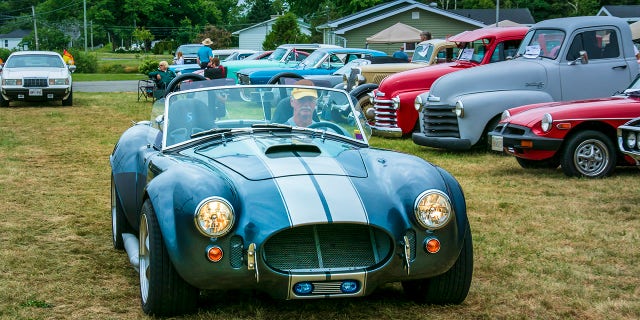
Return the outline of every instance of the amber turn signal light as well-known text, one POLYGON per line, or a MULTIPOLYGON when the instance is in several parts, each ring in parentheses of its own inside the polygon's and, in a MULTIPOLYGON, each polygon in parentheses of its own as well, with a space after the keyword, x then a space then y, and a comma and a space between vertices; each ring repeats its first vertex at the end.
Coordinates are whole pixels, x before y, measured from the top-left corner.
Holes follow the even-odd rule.
POLYGON ((437 253, 440 249, 440 241, 434 238, 429 238, 431 239, 427 239, 425 243, 425 248, 427 252, 432 253, 437 253))
POLYGON ((210 261, 214 262, 218 262, 222 259, 223 255, 223 252, 221 248, 217 246, 211 246, 213 247, 209 247, 207 251, 207 257, 210 261))

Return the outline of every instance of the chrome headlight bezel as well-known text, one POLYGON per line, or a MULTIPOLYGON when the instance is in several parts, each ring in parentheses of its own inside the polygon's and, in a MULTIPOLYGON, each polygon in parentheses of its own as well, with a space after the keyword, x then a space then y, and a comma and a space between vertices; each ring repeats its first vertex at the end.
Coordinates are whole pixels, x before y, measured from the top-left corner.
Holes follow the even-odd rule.
POLYGON ((634 148, 638 145, 638 141, 636 133, 632 131, 628 131, 625 138, 626 145, 629 149, 633 149, 634 148))
POLYGON ((553 123, 553 119, 551 115, 549 113, 545 113, 542 117, 541 122, 541 128, 543 132, 549 132, 552 128, 553 123))
POLYGON ((232 206, 226 199, 219 197, 210 197, 201 201, 196 208, 194 215, 194 222, 199 232, 207 237, 216 238, 226 235, 232 228, 235 222, 235 214, 232 206))
POLYGON ((362 74, 358 73, 355 78, 356 79, 355 82, 354 87, 361 85, 366 83, 366 79, 362 74))
POLYGON ((457 100, 455 104, 454 111, 457 117, 462 118, 464 117, 464 105, 462 101, 461 100, 457 100))
POLYGON ((2 85, 11 86, 21 86, 22 84, 22 79, 7 79, 3 78, 2 81, 2 85))
POLYGON ((414 106, 415 108, 418 112, 422 112, 421 111, 423 105, 423 101, 421 95, 419 95, 415 98, 414 102, 414 106))
POLYGON ((69 78, 50 78, 49 81, 49 85, 68 85, 69 83, 69 78))
POLYGON ((453 207, 449 198, 444 192, 435 189, 431 189, 423 192, 417 197, 414 206, 414 214, 417 221, 423 228, 431 230, 439 229, 446 226, 452 218, 454 214, 453 207))

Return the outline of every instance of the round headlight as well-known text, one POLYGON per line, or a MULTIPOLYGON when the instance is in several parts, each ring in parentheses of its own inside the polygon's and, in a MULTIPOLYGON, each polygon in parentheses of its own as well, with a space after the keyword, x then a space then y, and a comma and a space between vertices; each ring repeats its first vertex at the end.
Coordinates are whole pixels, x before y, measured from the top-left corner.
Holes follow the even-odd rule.
POLYGON ((637 137, 635 133, 636 132, 629 132, 627 135, 626 139, 627 147, 630 148, 630 149, 635 147, 637 143, 637 137))
POLYGON ((418 95, 415 100, 414 102, 414 106, 417 111, 421 111, 421 110, 423 103, 421 96, 422 95, 418 95))
POLYGON ((414 208, 415 215, 418 222, 422 227, 429 229, 436 229, 444 227, 450 220, 453 213, 450 201, 447 195, 438 190, 428 190, 420 194, 416 200, 414 208))
POLYGON ((357 74, 356 79, 356 81, 355 86, 359 86, 358 85, 366 83, 366 79, 363 75, 359 74, 357 74))
POLYGON ((544 132, 547 132, 551 130, 553 122, 552 116, 548 113, 547 113, 543 115, 541 122, 541 127, 544 132))
POLYGON ((224 199, 217 197, 212 197, 204 200, 199 204, 196 210, 194 220, 198 230, 204 235, 208 237, 219 237, 228 233, 232 228, 235 219, 233 209, 229 203, 224 199))
POLYGON ((464 108, 463 104, 461 100, 457 100, 459 101, 456 101, 455 106, 454 113, 455 111, 456 116, 461 118, 464 117, 464 108))
POLYGON ((501 115, 501 119, 500 119, 501 121, 505 119, 510 117, 510 112, 508 110, 504 110, 506 111, 503 111, 501 115))
POLYGON ((395 110, 398 110, 400 106, 400 98, 398 96, 391 98, 392 102, 392 105, 395 110))

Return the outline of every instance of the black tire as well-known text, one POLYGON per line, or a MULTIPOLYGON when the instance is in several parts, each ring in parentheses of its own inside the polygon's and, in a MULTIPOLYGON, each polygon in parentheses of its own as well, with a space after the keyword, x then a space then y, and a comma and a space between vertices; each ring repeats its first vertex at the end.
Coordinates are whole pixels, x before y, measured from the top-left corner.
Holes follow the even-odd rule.
POLYGON ((556 157, 548 158, 550 159, 538 160, 524 159, 519 157, 515 157, 520 166, 525 169, 553 169, 557 168, 560 164, 560 160, 556 157))
POLYGON ((167 85, 163 95, 163 97, 165 97, 169 94, 175 91, 179 91, 180 89, 180 84, 185 81, 201 81, 206 80, 208 79, 199 74, 191 73, 185 73, 187 74, 182 74, 176 77, 167 85))
POLYGON ((9 107, 10 103, 10 101, 5 99, 0 94, 0 107, 9 107))
POLYGON ((113 176, 112 174, 111 181, 111 209, 112 231, 112 235, 113 247, 118 250, 124 250, 124 243, 122 235, 124 233, 130 233, 132 229, 128 223, 125 216, 124 211, 121 204, 119 200, 118 192, 115 185, 113 176))
POLYGON ((199 290, 185 282, 178 274, 173 266, 166 249, 155 212, 150 201, 146 200, 143 204, 139 236, 140 244, 140 288, 142 309, 146 314, 163 317, 192 313, 196 310, 199 290))
POLYGON ((280 79, 284 77, 285 78, 291 78, 302 79, 304 78, 300 75, 295 73, 289 72, 282 72, 275 75, 268 80, 267 84, 279 84, 280 79))
POLYGON ((62 100, 62 106, 72 106, 73 104, 73 92, 70 92, 69 96, 65 99, 62 100))
POLYGON ((406 295, 418 303, 424 303, 444 305, 447 304, 459 304, 464 301, 468 293, 471 284, 473 268, 473 253, 471 233, 470 228, 467 228, 463 245, 460 255, 452 267, 445 273, 432 278, 408 281, 403 281, 402 286, 406 295))
POLYGON ((585 130, 572 135, 567 138, 565 147, 563 149, 561 160, 561 166, 565 175, 572 177, 601 178, 611 175, 614 171, 617 159, 616 149, 612 140, 602 132, 590 130, 585 130))

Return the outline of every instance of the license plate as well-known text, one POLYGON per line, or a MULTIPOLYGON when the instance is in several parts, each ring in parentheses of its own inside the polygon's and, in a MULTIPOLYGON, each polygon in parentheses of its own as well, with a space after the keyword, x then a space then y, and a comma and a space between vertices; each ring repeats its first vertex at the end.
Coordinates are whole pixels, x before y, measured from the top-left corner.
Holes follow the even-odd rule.
POLYGON ((42 96, 42 89, 29 89, 29 96, 42 96))
POLYGON ((491 136, 491 147, 493 151, 497 151, 502 152, 503 150, 503 137, 501 136, 491 136))

